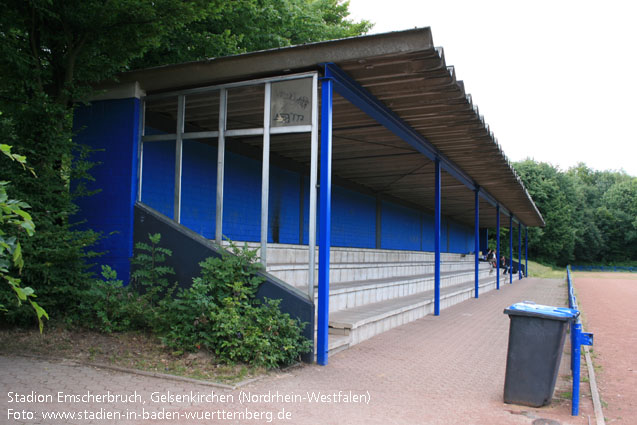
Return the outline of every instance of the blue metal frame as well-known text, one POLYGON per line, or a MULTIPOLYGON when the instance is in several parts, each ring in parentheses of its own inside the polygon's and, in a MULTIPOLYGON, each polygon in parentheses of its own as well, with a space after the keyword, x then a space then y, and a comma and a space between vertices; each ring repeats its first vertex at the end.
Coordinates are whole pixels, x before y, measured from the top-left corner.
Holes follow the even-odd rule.
POLYGON ((435 160, 435 227, 434 231, 435 239, 435 270, 434 293, 434 315, 440 315, 440 279, 441 275, 440 270, 441 246, 441 170, 440 161, 437 157, 435 160))
POLYGON ((518 221, 518 275, 519 279, 523 279, 522 273, 522 269, 521 264, 522 266, 521 247, 522 244, 521 239, 521 229, 522 225, 518 221))
MULTIPOLYGON (((587 345, 592 346, 594 337, 593 333, 586 333, 582 331, 581 319, 578 314, 577 319, 571 323, 571 359, 572 381, 572 416, 578 416, 579 410, 580 387, 581 345, 587 345)), ((569 297, 569 308, 578 310, 578 306, 573 287, 570 270, 570 266, 567 266, 567 278, 569 297)))
POLYGON ((510 284, 512 284, 513 280, 512 270, 514 269, 512 268, 513 262, 513 215, 510 215, 509 218, 509 270, 508 268, 510 284))
POLYGON ((329 315, 329 289, 331 218, 331 180, 332 146, 332 111, 333 83, 331 79, 325 77, 321 82, 322 103, 321 124, 320 202, 319 231, 319 265, 318 288, 317 352, 317 364, 322 365, 328 365, 328 337, 329 315))
POLYGON ((474 292, 475 294, 475 298, 479 298, 479 245, 480 240, 479 236, 479 193, 480 189, 478 187, 475 191, 475 222, 474 226, 475 238, 475 248, 474 246, 475 254, 475 288, 474 292))
MULTIPOLYGON (((334 63, 321 63, 325 77, 332 78, 334 83, 334 90, 350 102, 431 160, 439 160, 443 169, 470 189, 474 190, 478 188, 478 184, 455 164, 445 156, 423 136, 415 130, 394 112, 386 106, 348 75, 334 63)), ((480 195, 495 207, 498 203, 491 194, 484 190, 480 190, 480 195)), ((505 210, 503 214, 507 215, 511 213, 505 210)))
POLYGON ((501 255, 500 232, 500 208, 499 203, 496 207, 496 239, 497 237, 496 254, 496 289, 499 290, 500 288, 500 259, 501 255))
POLYGON ((525 226, 525 277, 528 277, 528 228, 529 227, 525 226))

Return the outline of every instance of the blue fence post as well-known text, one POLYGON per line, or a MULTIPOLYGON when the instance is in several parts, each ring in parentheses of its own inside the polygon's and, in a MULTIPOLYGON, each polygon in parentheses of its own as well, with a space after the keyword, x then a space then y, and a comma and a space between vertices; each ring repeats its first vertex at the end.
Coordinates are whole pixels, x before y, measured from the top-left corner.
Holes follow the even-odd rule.
MULTIPOLYGON (((593 345, 593 334, 583 332, 580 318, 578 316, 575 321, 571 322, 571 359, 572 381, 572 416, 578 416, 579 410, 580 386, 581 349, 581 345, 593 345)), ((570 266, 567 266, 567 278, 568 288, 569 306, 571 309, 578 310, 577 301, 574 292, 570 270, 570 266)))
POLYGON ((500 242, 500 206, 498 203, 496 206, 496 289, 499 290, 500 288, 500 260, 501 256, 500 249, 501 251, 500 242))
POLYGON ((479 230, 479 187, 476 187, 475 192, 475 248, 474 246, 475 252, 475 298, 479 298, 479 253, 480 237, 479 230))
POLYGON ((510 213, 509 228, 509 270, 508 268, 510 284, 512 284, 513 280, 512 268, 513 264, 513 215, 514 214, 510 213))
POLYGON ((332 136, 332 106, 333 84, 332 80, 324 77, 321 81, 322 105, 321 103, 321 124, 320 201, 319 234, 319 264, 317 342, 317 362, 321 365, 328 365, 328 337, 329 315, 329 282, 331 231, 331 166, 332 136))
POLYGON ((572 390, 572 416, 577 416, 579 412, 580 384, 580 373, 581 351, 577 336, 581 331, 581 324, 574 324, 572 327, 572 335, 574 335, 575 344, 572 347, 572 360, 573 366, 572 377, 573 381, 572 390))
POLYGON ((435 237, 435 270, 434 293, 434 315, 440 315, 440 283, 441 241, 441 177, 440 160, 436 157, 435 164, 435 227, 434 231, 435 237))

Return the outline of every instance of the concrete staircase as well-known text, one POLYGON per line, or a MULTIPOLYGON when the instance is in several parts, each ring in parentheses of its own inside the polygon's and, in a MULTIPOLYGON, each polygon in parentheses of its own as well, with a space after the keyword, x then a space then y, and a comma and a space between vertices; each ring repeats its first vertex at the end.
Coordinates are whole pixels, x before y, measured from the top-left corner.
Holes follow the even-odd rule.
MULTIPOLYGON (((434 313, 434 254, 430 252, 387 250, 352 248, 331 248, 330 264, 330 283, 329 352, 333 354, 388 330, 434 313)), ((442 253, 441 258, 441 310, 468 299, 474 297, 474 256, 470 255, 442 253)), ((308 247, 299 245, 269 244, 267 272, 307 293, 308 269, 308 247)), ((485 262, 480 262, 479 278, 481 294, 496 288, 496 271, 485 262)), ((508 282, 508 276, 501 276, 501 286, 508 282)), ((318 269, 315 269, 315 281, 318 285, 318 269)), ((259 244, 249 243, 251 247, 258 248, 259 244)), ((315 289, 315 304, 317 304, 317 293, 315 289)), ((318 248, 316 257, 318 265, 318 248)))

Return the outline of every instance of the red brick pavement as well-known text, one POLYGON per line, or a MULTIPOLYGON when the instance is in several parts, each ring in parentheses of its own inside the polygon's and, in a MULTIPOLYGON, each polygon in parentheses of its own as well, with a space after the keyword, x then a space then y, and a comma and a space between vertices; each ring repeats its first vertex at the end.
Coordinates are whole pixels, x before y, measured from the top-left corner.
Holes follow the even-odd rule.
MULTIPOLYGON (((272 374, 264 379, 234 391, 214 389, 214 394, 234 397, 232 402, 186 403, 152 402, 151 393, 210 394, 211 387, 77 366, 22 358, 0 358, 0 423, 155 424, 181 423, 186 424, 218 423, 267 424, 269 418, 232 420, 185 418, 186 414, 206 414, 260 412, 273 415, 270 423, 312 424, 531 424, 541 418, 553 419, 562 424, 588 424, 587 416, 593 414, 590 398, 584 397, 579 418, 570 417, 570 401, 554 401, 551 406, 539 409, 503 404, 502 399, 509 320, 502 310, 510 304, 524 300, 553 305, 565 305, 566 285, 558 280, 526 279, 480 296, 479 300, 472 299, 443 311, 440 317, 428 317, 394 329, 333 356, 328 367, 306 366, 272 374), (103 403, 8 403, 8 391, 23 393, 55 394, 59 391, 83 394, 87 392, 129 394, 136 390, 145 404, 103 403), (26 409, 38 413, 42 410, 73 411, 119 411, 125 416, 127 410, 141 416, 137 419, 102 420, 16 421, 6 418, 9 407, 16 410, 26 409), (259 402, 242 404, 239 397, 247 393, 260 396, 275 394, 302 397, 302 401, 259 402), (143 420, 143 408, 147 413, 176 412, 181 415, 179 420, 143 420), (343 395, 363 396, 363 402, 336 402, 338 391, 343 395), (308 394, 333 395, 331 401, 312 402, 307 399, 308 394)), ((569 361, 565 354, 563 366, 569 361)))

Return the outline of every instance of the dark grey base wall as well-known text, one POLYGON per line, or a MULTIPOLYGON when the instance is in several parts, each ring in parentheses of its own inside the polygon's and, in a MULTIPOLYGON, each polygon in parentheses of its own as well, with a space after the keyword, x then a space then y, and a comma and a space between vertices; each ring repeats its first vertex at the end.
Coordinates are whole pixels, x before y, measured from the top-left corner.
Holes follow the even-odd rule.
MULTIPOLYGON (((192 284, 192 279, 200 274, 199 263, 209 257, 221 257, 221 252, 219 247, 207 239, 141 203, 136 203, 134 213, 134 243, 141 242, 148 242, 148 234, 161 233, 161 246, 171 249, 173 253, 166 264, 174 269, 179 286, 186 288, 192 284)), ((306 294, 265 272, 259 272, 265 280, 258 289, 257 298, 281 299, 280 309, 294 318, 298 318, 302 322, 307 323, 303 333, 309 340, 314 341, 314 305, 308 298, 306 294)), ((313 362, 313 354, 309 353, 303 357, 303 362, 313 362)))

